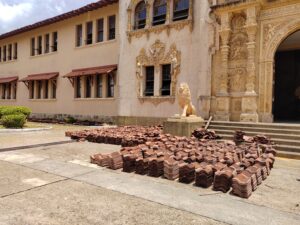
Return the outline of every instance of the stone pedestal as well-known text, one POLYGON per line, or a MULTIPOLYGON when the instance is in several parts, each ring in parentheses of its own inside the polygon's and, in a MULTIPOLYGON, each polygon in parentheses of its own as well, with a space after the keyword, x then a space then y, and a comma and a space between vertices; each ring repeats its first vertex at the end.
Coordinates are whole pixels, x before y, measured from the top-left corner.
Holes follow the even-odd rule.
POLYGON ((179 136, 183 136, 190 137, 192 133, 195 129, 200 128, 205 124, 204 120, 200 117, 194 116, 187 117, 173 116, 175 117, 168 118, 168 120, 164 122, 164 133, 173 134, 171 135, 179 136))

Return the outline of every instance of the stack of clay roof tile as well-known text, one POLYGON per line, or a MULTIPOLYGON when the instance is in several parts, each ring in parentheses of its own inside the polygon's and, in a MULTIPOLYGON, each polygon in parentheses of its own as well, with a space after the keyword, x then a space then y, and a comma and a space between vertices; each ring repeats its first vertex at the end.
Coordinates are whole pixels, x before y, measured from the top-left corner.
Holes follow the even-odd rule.
POLYGON ((164 159, 163 157, 155 158, 157 157, 153 157, 149 159, 148 170, 148 174, 149 176, 158 177, 162 176, 164 173, 164 159))
POLYGON ((148 158, 144 158, 140 157, 136 159, 136 164, 135 162, 136 167, 135 169, 137 174, 144 175, 148 174, 149 168, 148 169, 149 165, 149 160, 148 158))
POLYGON ((249 198, 252 193, 252 191, 251 174, 246 171, 243 171, 243 172, 239 174, 232 179, 232 190, 233 194, 243 198, 249 198))
POLYGON ((204 139, 211 140, 220 139, 222 138, 218 135, 217 135, 215 131, 206 129, 204 128, 198 128, 200 129, 196 129, 192 134, 192 136, 193 136, 199 139, 204 139))
POLYGON ((195 178, 195 166, 192 162, 192 164, 185 163, 181 163, 179 166, 179 182, 186 183, 191 183, 195 178))
POLYGON ((239 130, 235 132, 233 140, 234 140, 234 142, 238 144, 239 143, 245 142, 244 141, 245 132, 239 130))
POLYGON ((195 181, 196 186, 198 186, 206 188, 210 187, 212 185, 214 178, 213 166, 211 165, 207 165, 196 169, 196 176, 195 174, 196 183, 195 181))
POLYGON ((133 154, 125 154, 127 155, 123 155, 123 172, 133 172, 135 171, 137 155, 133 154))
POLYGON ((108 166, 109 168, 114 170, 121 169, 123 166, 123 160, 121 154, 118 152, 114 152, 110 154, 109 155, 108 166))
POLYGON ((96 164, 102 167, 108 167, 109 163, 109 154, 96 154, 90 157, 91 163, 96 164))
POLYGON ((221 191, 225 193, 231 188, 232 182, 232 178, 236 175, 236 171, 233 168, 227 167, 221 170, 216 172, 214 178, 214 184, 213 186, 214 190, 219 191, 221 191))
POLYGON ((178 178, 179 176, 179 162, 177 161, 173 158, 169 158, 169 159, 164 160, 164 177, 170 180, 174 180, 178 178))

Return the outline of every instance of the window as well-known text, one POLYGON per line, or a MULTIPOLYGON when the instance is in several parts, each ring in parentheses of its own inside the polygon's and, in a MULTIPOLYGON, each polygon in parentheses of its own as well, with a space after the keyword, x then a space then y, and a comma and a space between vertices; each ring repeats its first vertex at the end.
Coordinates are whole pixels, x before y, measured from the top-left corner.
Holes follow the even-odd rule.
POLYGON ((166 21, 167 5, 166 0, 156 0, 153 5, 153 25, 157 25, 164 24, 166 21))
POLYGON ((161 95, 163 96, 167 96, 171 95, 171 65, 169 64, 165 65, 162 65, 162 78, 161 95))
POLYGON ((56 80, 52 80, 52 86, 51 84, 52 88, 52 99, 56 99, 56 88, 57 90, 56 85, 56 80))
POLYGON ((8 84, 5 84, 7 91, 7 98, 5 99, 11 99, 11 83, 6 83, 8 84))
POLYGON ((96 97, 98 98, 102 98, 102 93, 103 89, 102 82, 102 76, 103 75, 100 74, 96 75, 96 97))
POLYGON ((108 27, 108 40, 112 40, 115 39, 116 33, 116 17, 115 15, 113 16, 109 16, 108 27))
POLYGON ((42 54, 42 36, 39 36, 38 39, 38 45, 37 54, 40 55, 42 54))
POLYGON ((154 96, 154 66, 149 66, 147 67, 146 68, 146 72, 145 89, 145 96, 154 96))
POLYGON ((189 0, 174 0, 174 8, 173 21, 176 21, 186 19, 188 18, 189 10, 189 0))
POLYGON ((44 87, 45 88, 44 91, 44 98, 47 99, 48 99, 49 93, 49 81, 47 80, 45 80, 44 87))
POLYGON ((102 18, 98 20, 97 23, 97 42, 103 42, 104 40, 104 19, 102 18))
POLYGON ((16 43, 14 43, 14 58, 13 56, 14 60, 17 60, 18 56, 18 44, 16 43))
POLYGON ((45 49, 44 53, 49 53, 50 49, 50 36, 51 35, 47 34, 45 36, 45 49))
POLYGON ((76 98, 81 98, 81 77, 77 77, 75 78, 76 80, 76 98))
POLYGON ((83 30, 82 25, 77 25, 76 28, 76 46, 78 47, 82 46, 82 28, 83 30))
POLYGON ((42 89, 42 82, 43 81, 39 80, 37 82, 37 99, 41 99, 42 89))
POLYGON ((86 44, 89 45, 93 43, 93 22, 87 22, 86 27, 86 44))
POLYGON ((52 45, 53 43, 52 50, 54 52, 56 52, 58 48, 58 33, 57 32, 53 32, 52 36, 53 34, 53 42, 52 45))
POLYGON ((146 5, 144 1, 141 1, 137 6, 135 10, 135 24, 134 29, 143 29, 146 25, 146 16, 147 14, 146 5))
POLYGON ((91 76, 87 76, 86 78, 85 76, 85 97, 87 98, 91 98, 92 82, 92 78, 91 76))
POLYGON ((112 74, 108 74, 107 81, 107 95, 108 99, 110 97, 114 97, 114 78, 112 74))
POLYGON ((1 98, 4 99, 6 98, 6 85, 5 84, 1 84, 1 90, 2 88, 1 94, 1 98))
POLYGON ((12 60, 12 44, 9 44, 8 47, 8 61, 12 60))
POLYGON ((35 87, 34 83, 36 83, 34 81, 30 81, 30 94, 29 98, 32 99, 34 99, 34 94, 35 90, 34 86, 35 87))
POLYGON ((0 46, 0 62, 2 62, 2 48, 0 46))
POLYGON ((31 38, 31 56, 34 56, 35 54, 35 38, 31 38))
POLYGON ((7 48, 5 45, 3 48, 3 60, 5 63, 7 59, 6 56, 7 52, 7 48))

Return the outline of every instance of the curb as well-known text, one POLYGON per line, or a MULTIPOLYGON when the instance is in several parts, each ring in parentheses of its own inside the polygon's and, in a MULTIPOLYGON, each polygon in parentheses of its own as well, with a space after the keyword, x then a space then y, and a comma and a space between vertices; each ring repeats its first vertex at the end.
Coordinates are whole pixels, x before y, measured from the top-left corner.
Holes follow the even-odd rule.
POLYGON ((45 131, 50 130, 54 127, 47 127, 43 128, 33 128, 17 129, 0 129, 0 134, 9 133, 17 133, 28 132, 32 132, 45 131))

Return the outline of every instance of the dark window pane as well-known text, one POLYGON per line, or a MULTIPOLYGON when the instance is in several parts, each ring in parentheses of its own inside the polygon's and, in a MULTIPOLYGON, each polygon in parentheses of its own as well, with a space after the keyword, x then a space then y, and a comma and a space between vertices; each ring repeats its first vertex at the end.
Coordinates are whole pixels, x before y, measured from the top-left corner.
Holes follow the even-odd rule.
POLYGON ((56 85, 57 80, 53 80, 55 81, 52 81, 52 98, 55 99, 56 99, 56 88, 57 90, 56 85))
POLYGON ((157 25, 164 24, 166 20, 167 6, 166 0, 157 0, 154 2, 153 11, 153 25, 157 25))
POLYGON ((0 62, 2 62, 2 48, 0 46, 0 62))
POLYGON ((109 74, 107 80, 107 89, 108 87, 107 92, 108 90, 107 94, 107 97, 114 97, 114 78, 112 74, 109 74))
POLYGON ((53 52, 56 52, 58 48, 58 34, 59 33, 55 32, 53 34, 53 44, 52 48, 53 52))
POLYGON ((5 62, 7 59, 7 48, 5 45, 3 48, 3 61, 5 62))
POLYGON ((30 95, 30 99, 33 99, 34 98, 35 86, 35 82, 33 81, 31 81, 31 87, 30 92, 31 90, 30 95))
POLYGON ((189 0, 174 0, 174 10, 173 19, 174 21, 186 19, 188 18, 189 10, 189 0))
POLYGON ((89 45, 93 43, 93 22, 88 22, 86 25, 86 44, 89 45))
POLYGON ((96 83, 97 87, 95 88, 97 88, 96 93, 96 97, 98 98, 102 98, 102 92, 103 88, 102 83, 102 74, 101 76, 100 74, 96 76, 96 83))
POLYGON ((14 59, 15 61, 18 57, 18 44, 16 43, 14 43, 14 59))
POLYGON ((38 55, 41 55, 42 53, 42 36, 39 36, 38 39, 38 50, 37 48, 38 55))
POLYGON ((82 46, 82 25, 77 25, 76 28, 76 45, 77 47, 82 46))
POLYGON ((48 53, 49 53, 50 49, 50 36, 51 35, 47 34, 45 36, 45 51, 43 52, 48 53))
POLYGON ((37 87, 38 85, 37 89, 38 93, 37 94, 37 99, 41 99, 42 87, 42 81, 38 80, 40 81, 37 81, 37 87))
POLYGON ((12 60, 12 46, 10 43, 8 46, 8 59, 9 61, 12 60))
POLYGON ((104 19, 102 18, 103 19, 99 19, 97 22, 97 42, 103 42, 104 38, 104 19))
POLYGON ((76 77, 76 98, 81 98, 81 81, 80 77, 76 77))
POLYGON ((31 56, 34 56, 35 54, 35 38, 32 38, 31 41, 31 56))
POLYGON ((146 68, 146 72, 145 89, 145 96, 154 96, 154 66, 149 66, 147 67, 146 68))
POLYGON ((44 94, 45 92, 44 98, 47 99, 48 99, 48 94, 49 82, 47 79, 45 82, 45 90, 44 94))
POLYGON ((169 64, 165 65, 163 65, 162 68, 162 80, 161 95, 164 96, 168 96, 172 93, 170 92, 171 82, 171 65, 169 64))
POLYGON ((146 5, 144 1, 141 1, 137 6, 135 10, 135 24, 134 29, 143 29, 145 27, 146 23, 146 18, 147 14, 146 5))
POLYGON ((85 97, 87 98, 91 98, 92 82, 91 78, 92 80, 92 77, 91 76, 87 76, 85 79, 85 97))
POLYGON ((109 25, 108 23, 109 30, 109 34, 108 39, 111 40, 115 39, 116 31, 115 26, 116 28, 116 17, 114 16, 110 16, 109 19, 109 25))

